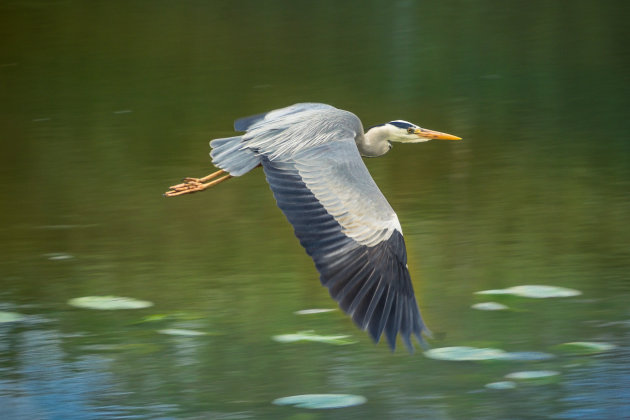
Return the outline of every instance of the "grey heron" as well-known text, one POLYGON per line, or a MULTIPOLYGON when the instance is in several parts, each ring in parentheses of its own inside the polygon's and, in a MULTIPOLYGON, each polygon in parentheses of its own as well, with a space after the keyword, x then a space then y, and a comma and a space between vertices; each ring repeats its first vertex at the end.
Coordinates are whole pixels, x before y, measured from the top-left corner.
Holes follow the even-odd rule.
POLYGON ((397 120, 372 127, 365 133, 359 118, 352 113, 326 104, 302 103, 236 120, 233 129, 244 134, 210 141, 212 162, 219 170, 203 178, 185 178, 183 183, 172 186, 165 196, 172 197, 204 190, 233 177, 242 175, 261 165, 278 205, 292 226, 299 241, 313 260, 320 275, 320 280, 343 311, 350 315, 356 324, 378 342, 384 332, 391 350, 395 349, 399 333, 409 351, 413 352, 412 335, 422 344, 422 334, 431 335, 422 319, 415 297, 407 264, 406 250, 401 227, 396 214, 371 177, 360 156, 374 157, 386 154, 392 147, 392 142, 415 143, 436 139, 461 140, 456 136, 422 128, 407 121, 397 120))

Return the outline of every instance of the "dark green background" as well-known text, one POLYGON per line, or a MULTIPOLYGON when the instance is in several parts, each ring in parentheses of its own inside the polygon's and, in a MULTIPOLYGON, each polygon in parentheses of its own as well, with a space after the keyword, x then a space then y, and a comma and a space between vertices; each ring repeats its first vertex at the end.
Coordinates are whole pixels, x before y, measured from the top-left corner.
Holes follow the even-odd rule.
POLYGON ((621 418, 629 415, 630 223, 630 50, 628 46, 630 3, 623 1, 392 1, 4 1, 0 5, 0 309, 30 315, 26 322, 0 325, 0 404, 8 418, 277 418, 444 419, 467 418, 621 418), (511 351, 553 351, 553 346, 568 341, 606 341, 620 347, 606 356, 521 364, 475 364, 438 362, 400 350, 392 355, 384 343, 375 347, 340 311, 310 317, 293 315, 299 309, 335 306, 275 203, 260 169, 196 196, 164 199, 161 192, 182 177, 209 174, 208 140, 231 135, 233 119, 303 101, 325 102, 355 112, 367 127, 398 118, 463 137, 464 141, 398 145, 385 157, 365 162, 399 216, 407 242, 410 269, 424 318, 436 335, 432 347, 467 345, 496 347, 511 351), (517 310, 499 314, 472 310, 469 305, 485 300, 473 292, 521 284, 542 284, 575 288, 584 294, 574 299, 501 300, 517 310), (369 402, 359 407, 320 412, 273 406, 270 401, 287 395, 328 392, 362 394, 369 402), (155 307, 138 311, 101 312, 75 309, 65 303, 72 297, 110 294, 154 301, 155 307), (556 384, 497 392, 483 388, 514 370, 553 369, 563 374, 556 384), (271 336, 311 329, 322 334, 349 334, 359 343, 343 347, 313 343, 279 344, 271 336), (214 334, 198 338, 159 335, 161 328, 193 328, 214 334), (140 322, 145 315, 170 314, 164 321, 140 322), (74 257, 51 261, 51 252, 74 257))

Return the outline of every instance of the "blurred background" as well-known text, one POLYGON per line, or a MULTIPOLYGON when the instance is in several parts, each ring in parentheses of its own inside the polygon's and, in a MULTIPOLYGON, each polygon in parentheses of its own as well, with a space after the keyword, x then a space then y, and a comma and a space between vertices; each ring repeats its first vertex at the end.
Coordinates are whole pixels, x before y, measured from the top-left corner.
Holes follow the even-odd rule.
POLYGON ((630 418, 630 94, 629 3, 624 1, 316 1, 6 1, 0 2, 0 295, 0 405, 6 419, 134 418, 215 419, 284 418, 293 419, 630 418), (234 119, 299 102, 324 102, 356 113, 366 127, 398 118, 463 137, 464 141, 398 145, 386 156, 365 163, 397 213, 405 233, 411 274, 423 317, 436 336, 430 347, 468 346, 542 352, 556 356, 549 360, 482 363, 439 361, 374 344, 339 311, 297 316, 296 310, 336 307, 274 201, 260 169, 199 194, 166 200, 161 193, 185 176, 203 176, 211 171, 208 140, 231 135, 234 119), (529 284, 565 287, 581 291, 578 297, 539 299, 501 297, 507 311, 478 311, 470 306, 489 299, 474 292, 529 284), (365 405, 322 411, 276 406, 271 401, 284 396, 315 393, 354 394, 367 398, 365 405), (68 304, 69 299, 96 295, 123 296, 153 302, 151 308, 114 311, 79 309, 68 304), (498 391, 485 387, 513 371, 557 371, 556 381, 498 391), (309 330, 321 335, 348 335, 344 343, 278 343, 273 336, 309 330), (615 350, 593 355, 562 355, 555 346, 575 341, 612 344, 615 350))

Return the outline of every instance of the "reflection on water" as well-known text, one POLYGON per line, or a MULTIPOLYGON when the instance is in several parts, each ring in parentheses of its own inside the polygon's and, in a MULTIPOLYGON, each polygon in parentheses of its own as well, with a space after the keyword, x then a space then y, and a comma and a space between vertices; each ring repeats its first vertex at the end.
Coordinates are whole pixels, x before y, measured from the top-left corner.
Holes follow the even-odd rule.
POLYGON ((627 8, 623 2, 530 2, 523 6, 491 2, 423 4, 401 0, 388 4, 348 2, 183 3, 111 2, 80 5, 70 2, 5 2, 0 5, 0 32, 5 41, 0 52, 0 183, 4 195, 0 208, 0 405, 6 418, 330 418, 630 418, 629 268, 630 160, 627 82, 627 8), (334 305, 273 199, 260 170, 197 196, 164 200, 163 189, 184 176, 205 175, 209 170, 208 140, 230 134, 232 119, 301 101, 321 101, 351 110, 368 126, 399 118, 464 137, 464 142, 397 145, 387 156, 365 162, 400 217, 407 243, 410 269, 424 318, 434 333, 433 348, 498 349, 516 357, 482 362, 435 360, 374 345, 339 311, 309 311, 334 305), (366 404, 322 412, 271 404, 279 398, 307 394, 340 394, 366 397, 366 404), (505 294, 493 295, 491 300, 510 309, 497 311, 472 309, 489 298, 475 292, 541 284, 579 291, 582 295, 541 299, 505 294), (121 296, 155 303, 151 308, 109 311, 73 308, 68 300, 88 296, 121 296), (525 382, 505 375, 535 371, 558 371, 554 380, 525 382), (566 342, 612 344, 604 350, 567 351, 566 342), (273 337, 299 334, 310 339, 278 343, 273 337), (339 346, 320 338, 347 336, 339 346))
MULTIPOLYGON (((5 373, 0 390, 4 417, 9 418, 76 418, 115 417, 128 414, 131 409, 120 404, 122 394, 114 388, 115 380, 110 370, 112 362, 103 356, 84 354, 69 362, 61 346, 67 341, 58 331, 52 329, 42 330, 37 328, 10 335, 11 349, 15 356, 15 369, 4 369, 5 373)), ((164 413, 164 407, 154 413, 164 413)), ((143 407, 145 411, 151 407, 143 407)))

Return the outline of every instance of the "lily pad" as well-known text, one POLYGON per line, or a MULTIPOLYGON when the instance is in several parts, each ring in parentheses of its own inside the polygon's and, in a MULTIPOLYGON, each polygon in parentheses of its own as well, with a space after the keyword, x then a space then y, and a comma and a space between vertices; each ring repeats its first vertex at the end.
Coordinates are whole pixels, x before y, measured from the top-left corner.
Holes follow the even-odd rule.
POLYGON ((511 381, 497 381, 499 382, 494 382, 486 384, 485 387, 489 389, 500 390, 512 389, 516 388, 517 384, 515 382, 511 381))
POLYGON ((554 348, 561 351, 572 354, 577 355, 588 355, 601 353, 615 349, 617 346, 613 344, 609 343, 601 342, 568 342, 555 346, 554 348))
POLYGON ((349 407, 363 404, 368 400, 364 397, 359 395, 343 394, 306 394, 300 395, 279 398, 274 400, 272 404, 279 405, 289 405, 301 408, 314 409, 328 409, 349 407))
POLYGON ((4 311, 0 311, 0 323, 4 323, 17 322, 22 321, 26 319, 26 316, 19 313, 13 312, 4 311))
POLYGON ((276 335, 272 337, 273 340, 278 342, 285 343, 304 341, 318 342, 337 345, 347 345, 356 343, 356 341, 351 339, 349 335, 320 335, 316 334, 312 331, 304 331, 293 334, 276 335))
POLYGON ((518 352, 509 352, 505 354, 503 360, 523 361, 540 361, 552 359, 556 357, 555 355, 548 353, 543 352, 527 351, 522 351, 518 352))
POLYGON ((462 346, 456 346, 452 347, 448 347, 436 348, 425 351, 424 355, 429 358, 438 360, 459 361, 471 361, 494 360, 503 360, 508 353, 500 349, 490 348, 481 348, 462 346))
POLYGON ((471 308, 479 310, 490 311, 494 311, 507 310, 510 308, 509 307, 500 303, 494 302, 483 302, 472 305, 471 308))
POLYGON ((153 306, 152 302, 134 299, 133 298, 113 296, 84 296, 86 297, 73 298, 68 301, 69 305, 81 308, 103 310, 141 309, 153 306))
POLYGON ((318 309, 320 308, 317 308, 313 309, 307 309, 301 310, 294 312, 296 315, 306 315, 322 313, 331 312, 335 310, 336 309, 328 308, 324 308, 318 309))
POLYGON ((538 370, 536 371, 523 371, 515 372, 505 375, 505 378, 513 380, 531 384, 546 384, 554 382, 559 378, 560 372, 555 371, 551 370, 538 370))
POLYGON ((503 289, 499 289, 487 290, 476 292, 476 294, 493 295, 508 294, 522 297, 537 298, 571 297, 581 295, 581 292, 577 290, 566 288, 553 286, 539 285, 521 285, 503 289))
POLYGON ((514 352, 507 352, 501 349, 489 348, 481 348, 461 346, 446 347, 431 349, 424 352, 425 356, 437 360, 460 361, 482 361, 486 360, 491 361, 535 361, 548 360, 556 357, 548 353, 528 351, 514 352))
POLYGON ((197 336, 201 336, 208 335, 208 333, 200 331, 186 329, 182 329, 172 328, 170 329, 165 329, 159 330, 157 331, 161 334, 179 336, 190 336, 188 337, 197 336))

